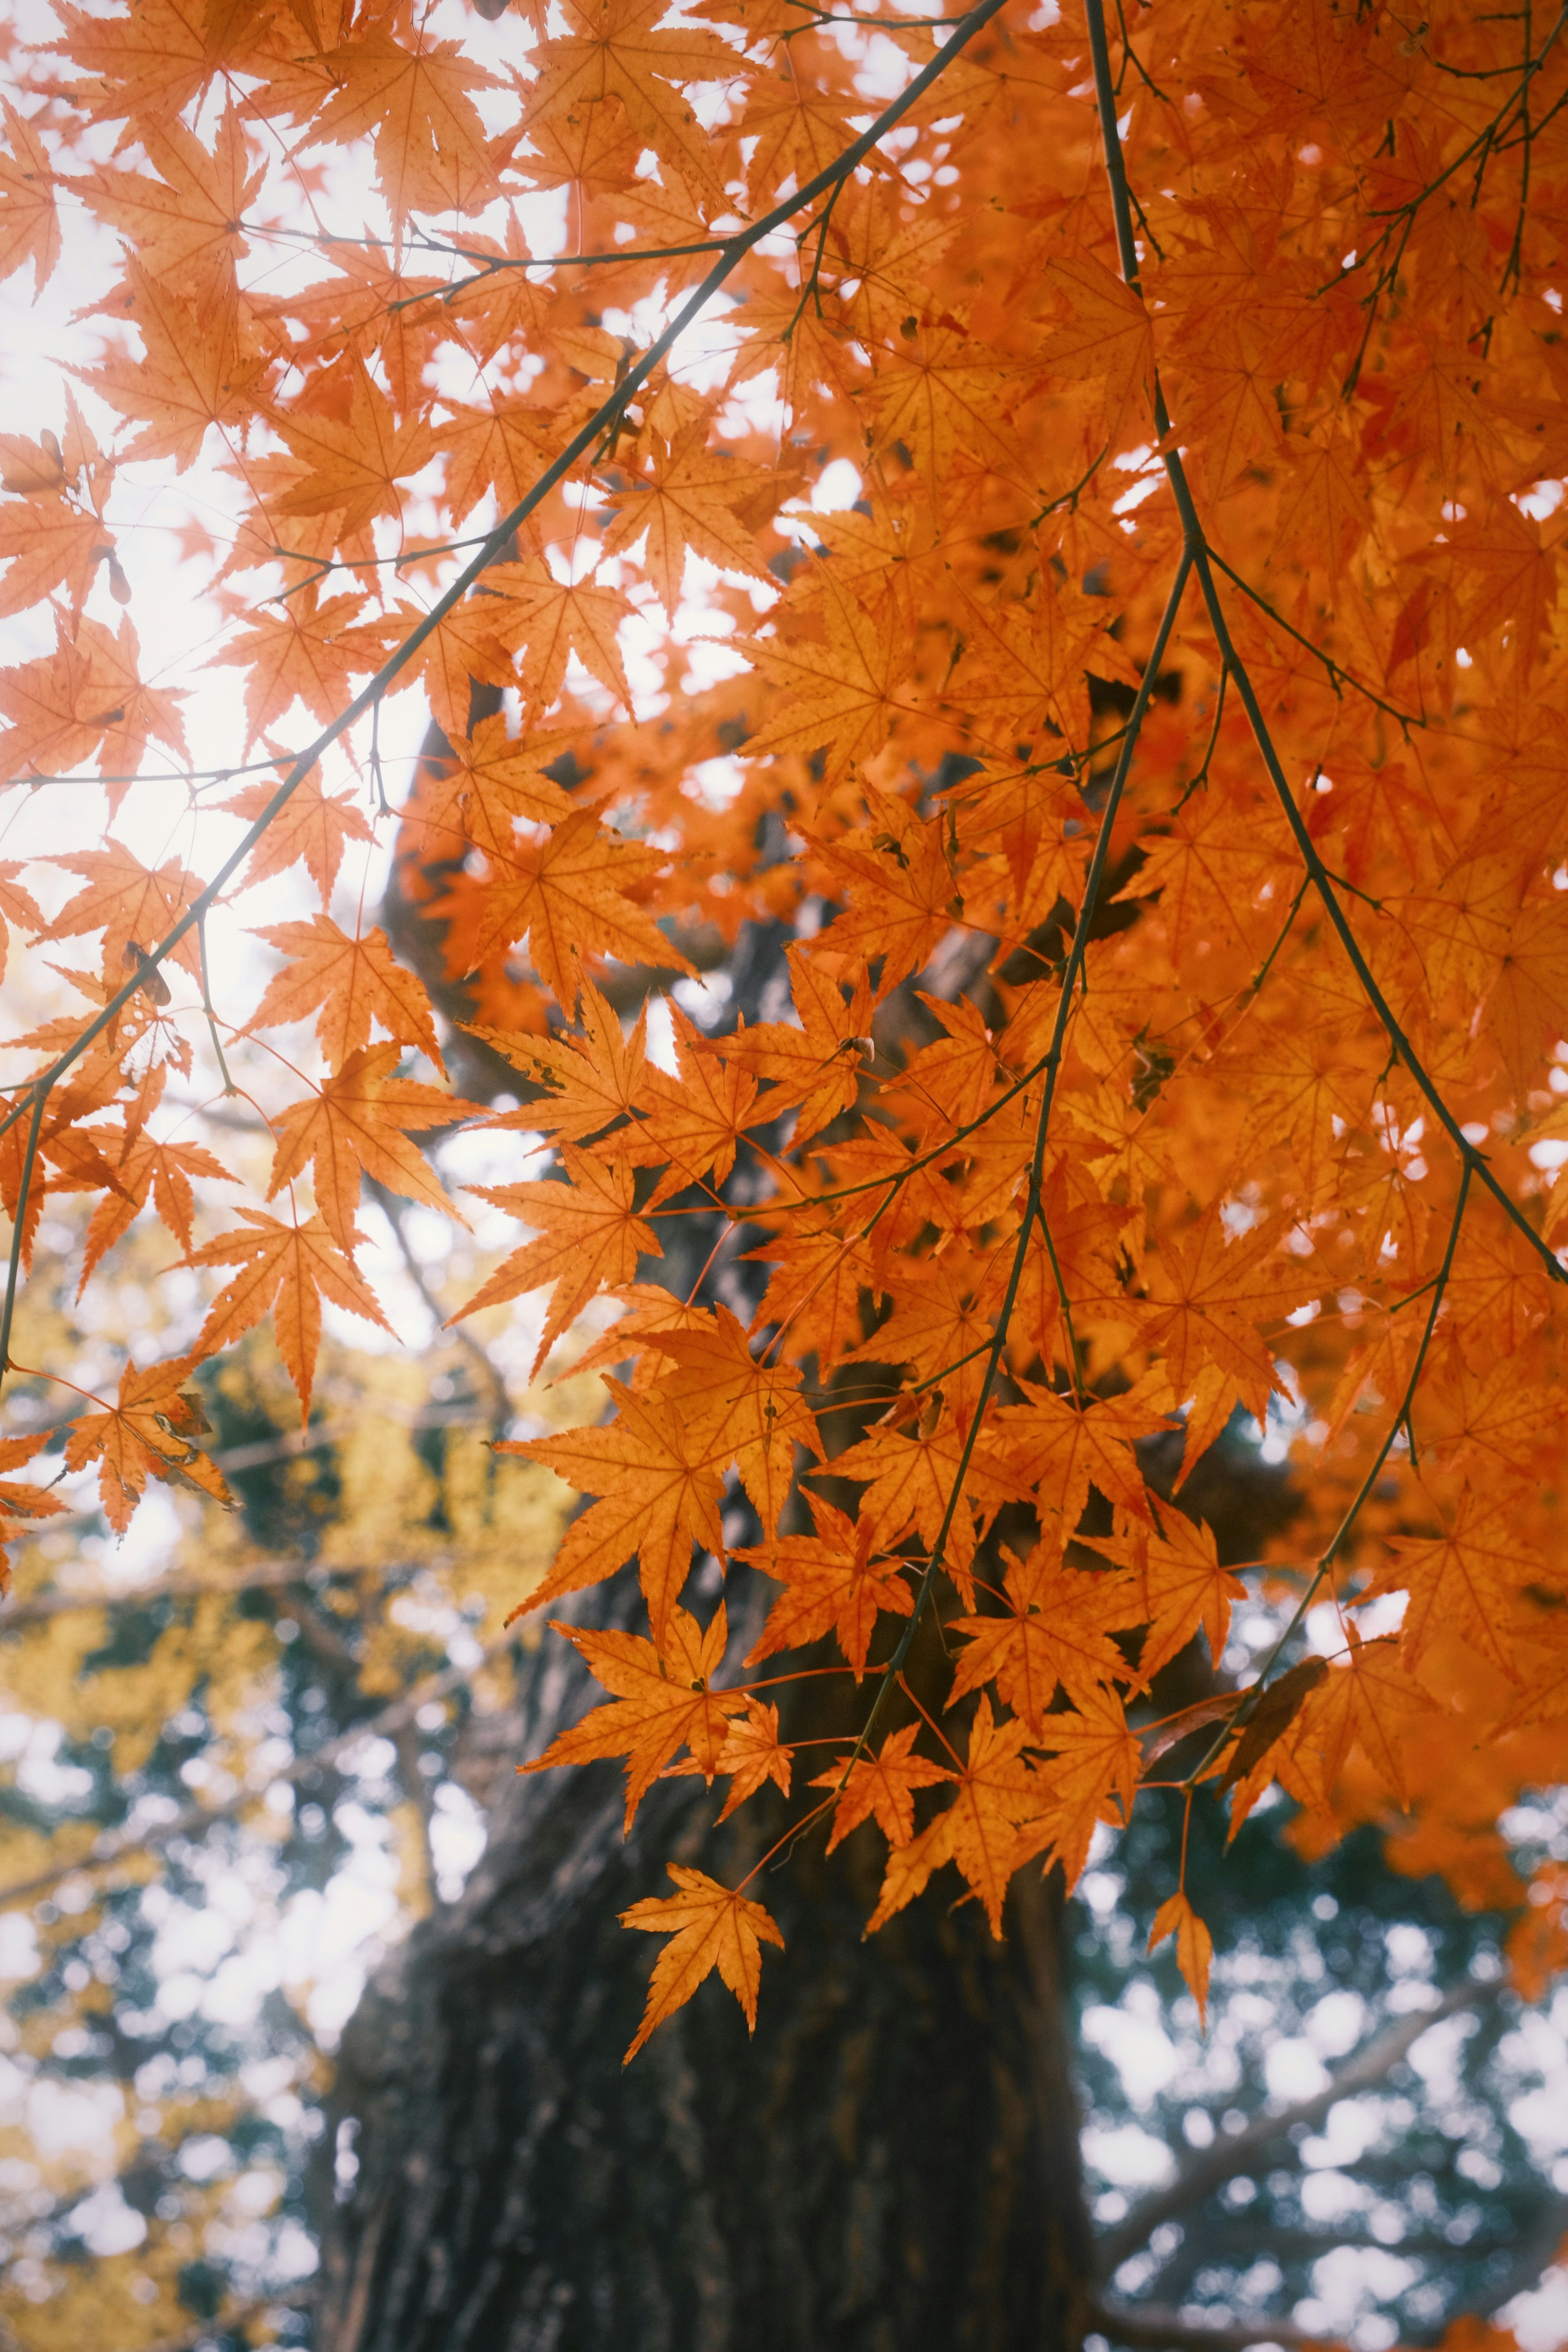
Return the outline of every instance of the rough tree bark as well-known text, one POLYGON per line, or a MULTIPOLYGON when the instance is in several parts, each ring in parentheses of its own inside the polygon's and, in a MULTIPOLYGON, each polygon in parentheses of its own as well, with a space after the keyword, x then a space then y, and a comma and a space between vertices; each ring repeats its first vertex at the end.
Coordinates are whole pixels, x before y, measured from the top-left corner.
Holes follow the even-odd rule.
MULTIPOLYGON (((642 2009, 650 1950, 616 1924, 617 1912, 663 1884, 662 1862, 697 1854, 722 1874, 737 1860, 703 1842, 715 1802, 699 1782, 661 1786, 623 1844, 619 1793, 607 1771, 521 1784, 462 1902, 416 1932, 369 1989, 343 2043, 335 2108, 358 2121, 359 2179, 329 2239, 322 2352, 1045 2352, 1076 2341, 1089 2258, 1058 1973, 1056 1910, 1038 1881, 1012 1900, 1007 1941, 994 1945, 976 1906, 917 1906, 868 1944, 859 1938, 876 1889, 852 1842, 829 1862, 807 1847, 764 1890, 788 1946, 771 1958, 754 2040, 730 1998, 709 1987, 624 2072, 619 2062, 642 2009)), ((583 1704, 576 1676, 554 1651, 539 1652, 523 1706, 534 1735, 583 1704)))
MULTIPOLYGON (((1077 2344, 1091 2265, 1060 1979, 1059 1903, 1040 1881, 1010 1897, 1006 1941, 994 1944, 978 1906, 917 1905, 868 1944, 861 1933, 878 1891, 871 1840, 857 1832, 832 1858, 808 1841, 762 1887, 788 1948, 768 1958, 755 2038, 716 1979, 623 2071, 646 1993, 652 1948, 616 1924, 628 1904, 666 1888, 665 1862, 694 1858, 734 1884, 778 1832, 754 1805, 712 1839, 717 1796, 693 1780, 658 1784, 625 1842, 619 1775, 610 1766, 522 1780, 503 1770, 487 1851, 460 1902, 424 1923, 369 1987, 343 2041, 331 2121, 356 2140, 358 2179, 326 2221, 321 2352, 1052 2352, 1077 2344)), ((563 1643, 547 1635, 525 1663, 518 1714, 506 1727, 512 1759, 533 1755, 600 1695, 563 1643)), ((784 933, 751 926, 728 966, 736 1013, 778 1018, 784 933)), ((831 1682, 806 1686, 790 1731, 851 1732, 864 1696, 831 1682)), ((695 1279, 715 1236, 705 1219, 666 1219, 662 1280, 695 1279)), ((749 1646, 765 1602, 746 1570, 729 1580, 733 1658, 749 1646)), ((392 905, 386 918, 402 949, 443 983, 415 907, 392 905)), ((763 1270, 730 1259, 710 1278, 738 1312, 752 1311, 763 1270)), ((578 1598, 582 1622, 630 1622, 630 1578, 578 1598)), ((461 1074, 468 1092, 518 1081, 473 1066, 461 1074)), ((934 1640, 923 1672, 941 1677, 944 1660, 934 1640)))

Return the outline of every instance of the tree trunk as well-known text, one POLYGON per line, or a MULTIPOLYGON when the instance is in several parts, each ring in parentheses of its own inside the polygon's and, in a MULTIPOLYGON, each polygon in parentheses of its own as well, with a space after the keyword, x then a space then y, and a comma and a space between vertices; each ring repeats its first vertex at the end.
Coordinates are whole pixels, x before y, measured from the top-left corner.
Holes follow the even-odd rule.
MULTIPOLYGON (((755 2037, 716 1977, 622 2069, 642 2009, 653 1948, 616 1919, 638 1896, 664 1890, 663 1862, 695 1858, 721 1877, 756 1859, 747 1817, 708 1837, 716 1801, 698 1781, 660 1784, 623 1843, 620 1793, 608 1767, 517 1782, 464 1899, 419 1928, 369 1987, 342 2048, 333 2117, 358 2120, 359 2179, 330 2231, 321 2352, 1047 2352, 1076 2343, 1089 2260, 1058 1971, 1058 1905, 1038 1879, 1015 1889, 1001 1945, 973 1902, 949 1911, 933 1894, 863 1942, 878 1868, 865 1832, 830 1858, 805 1843, 759 1886, 788 1948, 767 1955, 755 2037)), ((584 1702, 581 1673, 551 1645, 535 1654, 524 1708, 536 1734, 584 1702)))
MULTIPOLYGON (((787 1949, 766 1954, 756 2035, 716 1978, 623 2070, 656 1949, 616 1916, 643 1895, 668 1892, 664 1864, 687 1859, 737 1885, 788 1823, 773 1791, 712 1835, 717 1796, 693 1779, 658 1783, 625 1841, 619 1771, 607 1765, 518 1780, 509 1771, 604 1695, 556 1635, 522 1661, 518 1715, 489 1731, 502 1763, 489 1847, 460 1902, 420 1926, 368 1987, 342 2049, 331 2121, 358 2146, 353 2192, 327 2213, 320 2352, 1053 2352, 1077 2344, 1091 2263, 1059 1980, 1059 1898, 1039 1879, 1009 1896, 1006 1941, 995 1943, 975 1903, 949 1911, 934 1894, 862 1942, 881 1868, 874 1832, 863 1827, 829 1858, 820 1831, 753 1888, 779 1921, 787 1949)), ((665 1252, 657 1276, 679 1293, 719 1296, 749 1320, 766 1276, 730 1244, 706 1266, 718 1230, 695 1194, 657 1223, 665 1252)), ((784 926, 747 924, 728 962, 731 1018, 777 1018, 786 992, 784 926)), ((383 920, 455 1020, 468 1009, 443 966, 440 937, 398 869, 383 920)), ((868 1695, 829 1676, 782 1694, 785 1736, 853 1739, 868 1695)), ((729 1576, 730 1679, 760 1628, 770 1587, 742 1568, 729 1576)), ((588 1623, 634 1623, 640 1601, 630 1570, 560 1612, 588 1623)), ((934 1631, 909 1663, 939 1707, 952 1670, 934 1631)), ((463 1074, 470 1093, 520 1082, 500 1064, 463 1074)), ((756 1539, 739 1496, 724 1507, 731 1544, 756 1539)), ((703 1615, 717 1599, 717 1563, 695 1580, 703 1615)), ((931 984, 956 995, 973 958, 931 984)), ((906 990, 908 1018, 933 1026, 906 990)))

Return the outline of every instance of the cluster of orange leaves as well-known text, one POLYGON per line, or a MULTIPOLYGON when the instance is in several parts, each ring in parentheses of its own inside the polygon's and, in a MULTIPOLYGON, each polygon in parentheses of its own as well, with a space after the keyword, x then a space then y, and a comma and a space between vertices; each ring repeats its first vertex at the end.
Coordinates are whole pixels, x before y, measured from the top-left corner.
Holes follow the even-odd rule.
MULTIPOLYGON (((621 1368, 597 1424, 519 1448, 589 1497, 531 1607, 616 1574, 635 1557, 647 1635, 564 1627, 610 1696, 542 1760, 626 1759, 627 1812, 672 1766, 729 1781, 726 1811, 771 1784, 787 1797, 796 1760, 764 1684, 728 1664, 721 1604, 704 1625, 681 1604, 695 1561, 724 1559, 726 1496, 750 1501, 745 1557, 781 1587, 748 1666, 829 1640, 870 1696, 915 1612, 934 1596, 955 1658, 948 1727, 910 1720, 816 1772, 835 1840, 873 1822, 888 1850, 874 1926, 951 1862, 999 1929, 1013 1873, 1059 1863, 1070 1882, 1100 1823, 1122 1818, 1172 1743, 1150 1720, 1153 1676, 1201 1633, 1217 1668, 1244 1580, 1219 1564, 1212 1533, 1150 1486, 1151 1446, 1184 1427, 1186 1474, 1240 1410, 1285 1411, 1304 1509, 1268 1569, 1274 1599, 1307 1591, 1318 1652, 1236 1710, 1209 1712, 1237 1822, 1277 1780, 1306 1852, 1381 1822, 1400 1868, 1442 1871, 1469 1904, 1521 1904, 1497 1823, 1522 1787, 1564 1778, 1568 1572, 1563 1565, 1562 1265, 1568 1181, 1567 49, 1529 19, 1381 0, 1153 0, 1102 94, 1120 122, 1140 283, 1116 227, 1083 1, 1006 0, 859 170, 736 266, 709 390, 657 370, 424 641, 416 673, 450 755, 426 763, 401 815, 479 1033, 521 1075, 523 1107, 489 1123, 549 1138, 550 1179, 489 1189, 533 1235, 492 1274, 468 1310, 551 1286, 540 1357, 604 1294, 626 1309, 587 1360, 621 1368), (679 943, 789 920, 791 995, 774 1018, 712 1035, 671 1006, 677 1068, 606 997, 605 972, 688 967, 679 943), (650 1279, 668 1205, 721 1205, 771 1265, 752 1328, 650 1279), (635 712, 621 632, 633 612, 674 618, 702 558, 707 618, 735 660, 716 685, 664 640, 664 691, 635 712), (1135 743, 1123 731, 1158 617, 1200 527, 1211 599, 1188 577, 1135 743), (859 476, 854 507, 818 512, 809 493, 829 460, 859 476), (873 1397, 863 1434, 834 1453, 845 1395, 873 1397), (473 682, 510 690, 510 717, 474 718, 473 682), (1197 520, 1184 516, 1162 461, 1177 447, 1197 520)), ((930 30, 829 28, 804 0, 538 0, 504 19, 401 0, 64 0, 0 159, 0 268, 55 265, 62 216, 79 207, 120 242, 85 383, 117 426, 108 449, 68 392, 59 436, 1 437, 0 612, 52 611, 55 649, 0 673, 6 772, 22 782, 96 761, 110 803, 156 745, 184 758, 178 689, 142 681, 116 481, 218 461, 233 479, 236 520, 192 550, 243 685, 248 754, 284 771, 433 602, 437 553, 509 512, 611 394, 637 345, 605 324, 708 267, 717 239, 833 163, 879 100, 935 52, 930 30), (565 247, 595 267, 526 268, 517 198, 564 195, 565 247), (373 181, 384 234, 331 219, 339 148, 373 181), (283 292, 263 264, 309 249, 283 292)), ((27 1077, 12 1087, 5 1196, 26 1245, 47 1191, 97 1194, 83 1280, 150 1203, 187 1265, 222 1277, 186 1353, 138 1370, 68 1437, 72 1466, 100 1461, 104 1508, 122 1528, 149 1476, 220 1486, 186 1386, 192 1370, 262 1318, 307 1404, 322 1300, 379 1321, 357 1263, 361 1176, 457 1214, 414 1137, 480 1113, 443 1084, 442 1030, 425 987, 378 930, 331 911, 344 845, 371 840, 374 798, 311 773, 257 845, 239 889, 302 863, 321 910, 263 933, 280 967, 230 1034, 314 1022, 320 1071, 275 1118, 269 1204, 198 1242, 193 1183, 224 1174, 205 1148, 158 1139, 169 1068, 189 1069, 206 1024, 194 930, 48 1093, 26 1200, 27 1077)), ((174 858, 148 869, 114 835, 59 864, 80 884, 47 920, 6 866, 5 919, 37 942, 102 941, 70 974, 90 1012, 134 975, 203 885, 174 858)), ((715 1967, 753 2014, 762 1943, 778 1931, 759 1904, 694 1870, 626 1916, 671 1936, 643 2032, 715 1967)), ((1156 1927, 1203 1998, 1208 1936, 1178 1890, 1156 1927)), ((1523 1913, 1521 1966, 1555 1934, 1561 1889, 1523 1913)), ((13 1047, 51 1058, 90 1015, 62 1016, 13 1047)), ((17 1525, 51 1507, 43 1490, 0 1488, 17 1525)), ((275 788, 248 783, 221 805, 254 819, 275 788)))

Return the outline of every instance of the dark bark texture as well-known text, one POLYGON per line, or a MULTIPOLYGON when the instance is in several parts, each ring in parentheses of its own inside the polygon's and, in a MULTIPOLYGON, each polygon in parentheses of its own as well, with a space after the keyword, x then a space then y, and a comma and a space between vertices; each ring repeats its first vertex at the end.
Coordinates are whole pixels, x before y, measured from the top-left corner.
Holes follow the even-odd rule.
MULTIPOLYGON (((768 1958, 755 2038, 716 1978, 623 2070, 653 1953, 616 1915, 662 1885, 665 1860, 695 1859, 721 1876, 743 1858, 704 1834, 717 1807, 700 1782, 659 1787, 623 1843, 620 1796, 608 1767, 518 1786, 463 1902, 420 1929, 368 1990, 342 2050, 336 2108, 359 2122, 360 2178, 331 2238, 323 2352, 1034 2352, 1075 2342, 1089 2252, 1078 2180, 1077 2126, 1058 1985, 1056 1910, 1039 1881, 1014 1893, 1005 1942, 994 1943, 976 1906, 917 1905, 868 1944, 860 1933, 875 1894, 875 1854, 805 1848, 760 1887, 788 1943, 768 1958)), ((561 1686, 577 1677, 553 1648, 538 1653, 525 1712, 538 1725, 582 1701, 561 1686)))

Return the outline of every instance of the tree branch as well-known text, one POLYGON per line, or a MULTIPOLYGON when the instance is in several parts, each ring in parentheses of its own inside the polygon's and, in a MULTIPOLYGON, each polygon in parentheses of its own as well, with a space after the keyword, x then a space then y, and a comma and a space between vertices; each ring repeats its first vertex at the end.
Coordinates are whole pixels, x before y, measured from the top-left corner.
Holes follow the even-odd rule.
POLYGON ((1237 2134, 1217 2136, 1212 2147, 1194 2154, 1173 2182, 1139 2203, 1125 2221, 1100 2236, 1099 2253, 1102 2276, 1110 2276, 1122 2261, 1140 2249, 1161 2222, 1201 2201, 1227 2180, 1251 2170, 1258 2157, 1297 2126, 1317 2126, 1334 2105, 1371 2088, 1383 2080, 1427 2031, 1452 2015, 1491 2004, 1507 1987, 1501 1977, 1483 1982, 1464 1981, 1450 1989, 1434 2009, 1418 2012, 1379 2033, 1331 2076, 1322 2090, 1289 2106, 1258 2116, 1237 2134))
POLYGON ((1086 2312, 1091 2326, 1132 2352, 1243 2352, 1255 2344, 1274 2343, 1288 2347, 1326 2346, 1329 2340, 1311 2334, 1289 2320, 1274 2318, 1212 2324, 1184 2320, 1178 2312, 1155 2305, 1129 2307, 1091 2298, 1086 2312))

